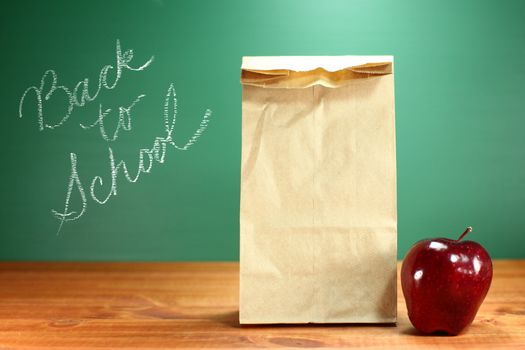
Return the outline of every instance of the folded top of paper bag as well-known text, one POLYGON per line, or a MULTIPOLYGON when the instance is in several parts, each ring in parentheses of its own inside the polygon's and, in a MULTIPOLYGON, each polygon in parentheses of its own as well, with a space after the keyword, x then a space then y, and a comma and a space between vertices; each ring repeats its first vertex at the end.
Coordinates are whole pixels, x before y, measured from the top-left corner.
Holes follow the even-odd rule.
POLYGON ((275 88, 305 88, 314 85, 322 85, 328 87, 338 87, 346 84, 351 80, 392 73, 393 56, 252 56, 244 56, 242 63, 241 84, 248 85, 275 88))

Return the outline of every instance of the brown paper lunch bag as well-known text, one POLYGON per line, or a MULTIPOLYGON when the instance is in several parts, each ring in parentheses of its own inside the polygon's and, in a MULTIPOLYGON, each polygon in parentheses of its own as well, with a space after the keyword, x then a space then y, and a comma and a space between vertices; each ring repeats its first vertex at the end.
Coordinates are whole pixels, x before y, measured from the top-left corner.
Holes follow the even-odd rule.
POLYGON ((392 56, 287 56, 283 57, 243 57, 241 74, 242 94, 242 146, 240 224, 240 324, 275 323, 392 323, 396 321, 396 261, 397 239, 394 85, 392 56))

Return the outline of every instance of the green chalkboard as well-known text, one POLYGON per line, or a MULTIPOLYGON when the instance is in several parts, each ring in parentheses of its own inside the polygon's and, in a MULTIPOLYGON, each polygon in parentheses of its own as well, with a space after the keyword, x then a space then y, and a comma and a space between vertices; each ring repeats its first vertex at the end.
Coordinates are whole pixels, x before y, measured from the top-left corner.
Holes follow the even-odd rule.
POLYGON ((474 226, 473 236, 495 257, 525 258, 525 64, 525 1, 301 1, 150 1, 18 1, 5 4, 0 14, 1 42, 0 68, 1 162, 0 260, 238 260, 241 111, 240 67, 242 55, 395 55, 395 71, 398 186, 399 258, 415 240, 436 235, 457 236, 467 224, 474 226))

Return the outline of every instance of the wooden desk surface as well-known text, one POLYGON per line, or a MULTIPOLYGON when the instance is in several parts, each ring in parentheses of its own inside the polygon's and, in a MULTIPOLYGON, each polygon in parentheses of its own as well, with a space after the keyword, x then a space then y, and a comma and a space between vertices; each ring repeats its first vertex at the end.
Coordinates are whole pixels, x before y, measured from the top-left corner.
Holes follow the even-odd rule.
POLYGON ((0 263, 0 349, 86 349, 91 348, 128 349, 285 347, 363 347, 369 349, 421 349, 425 347, 525 349, 525 260, 494 261, 494 278, 491 289, 473 324, 466 333, 455 337, 419 335, 410 325, 400 287, 398 295, 398 326, 334 325, 241 326, 238 322, 238 263, 0 263))

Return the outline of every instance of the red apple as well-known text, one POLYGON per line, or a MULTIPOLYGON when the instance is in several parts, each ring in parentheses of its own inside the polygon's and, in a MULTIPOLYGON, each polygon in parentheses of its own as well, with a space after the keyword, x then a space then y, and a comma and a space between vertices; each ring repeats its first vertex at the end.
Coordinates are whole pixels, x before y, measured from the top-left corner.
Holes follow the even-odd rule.
POLYGON ((469 226, 457 240, 453 240, 445 238, 427 239, 415 243, 406 255, 402 265, 401 274, 402 288, 408 311, 409 318, 414 327, 424 333, 443 332, 450 335, 456 335, 471 324, 489 289, 493 275, 491 258, 485 249, 478 243, 471 241, 462 241, 463 237, 473 230, 469 226))

